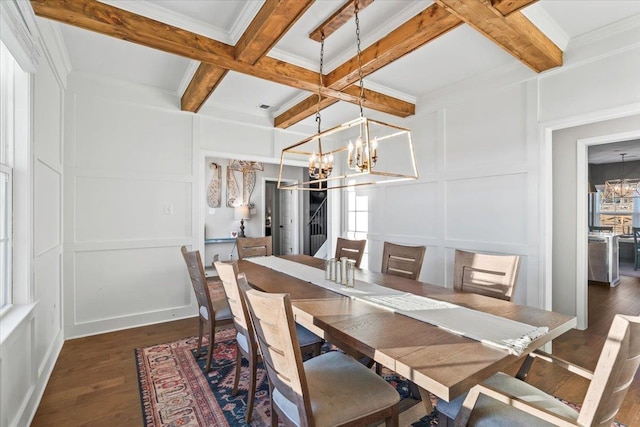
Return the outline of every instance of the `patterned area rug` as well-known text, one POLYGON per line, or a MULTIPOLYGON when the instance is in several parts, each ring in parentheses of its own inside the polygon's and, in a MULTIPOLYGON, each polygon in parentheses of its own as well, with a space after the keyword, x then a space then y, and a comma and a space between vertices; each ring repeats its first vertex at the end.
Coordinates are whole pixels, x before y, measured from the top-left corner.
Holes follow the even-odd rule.
MULTIPOLYGON (((206 360, 206 346, 203 350, 203 356, 196 360, 197 337, 192 337, 165 344, 135 350, 144 423, 145 427, 233 427, 248 426, 244 420, 248 390, 248 364, 243 359, 238 395, 232 396, 236 354, 235 339, 235 329, 230 328, 217 332, 213 369, 207 374, 203 371, 206 360)), ((257 374, 258 382, 251 427, 270 427, 270 404, 266 372, 260 363, 257 374)), ((396 388, 402 399, 409 397, 408 383, 405 379, 383 368, 383 377, 396 388)), ((412 424, 415 427, 437 426, 437 411, 412 424)), ((579 406, 563 401, 568 405, 579 411, 579 406)), ((611 427, 627 427, 622 424, 614 423, 611 427)), ((435 396, 431 395, 432 401, 435 407, 435 396)))
MULTIPOLYGON (((195 350, 197 346, 197 337, 192 337, 169 343, 135 350, 144 422, 145 427, 187 427, 204 426, 231 427, 248 426, 244 421, 248 390, 248 375, 247 362, 243 360, 238 395, 232 396, 236 354, 235 341, 235 330, 231 328, 217 332, 214 352, 215 362, 212 370, 206 376, 204 370, 206 356, 195 359, 195 350)), ((257 374, 258 382, 251 427, 270 427, 270 404, 266 372, 260 363, 257 374)), ((406 398, 409 394, 407 381, 397 375, 383 372, 385 379, 397 389, 402 398, 406 398)), ((430 415, 413 424, 417 427, 437 426, 436 411, 430 415)))

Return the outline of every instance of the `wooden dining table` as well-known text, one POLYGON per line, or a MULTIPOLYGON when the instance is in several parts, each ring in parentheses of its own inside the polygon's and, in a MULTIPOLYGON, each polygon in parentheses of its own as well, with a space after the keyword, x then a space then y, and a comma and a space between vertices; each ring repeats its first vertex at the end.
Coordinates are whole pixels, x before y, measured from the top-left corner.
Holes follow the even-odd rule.
MULTIPOLYGON (((343 295, 275 270, 243 259, 239 264, 239 271, 245 273, 250 286, 266 292, 290 294, 295 321, 349 353, 365 355, 400 375, 414 382, 419 388, 425 406, 429 408, 426 390, 447 401, 451 400, 496 373, 515 363, 529 353, 576 326, 577 318, 470 293, 465 293, 431 284, 361 269, 356 269, 356 279, 458 305, 538 327, 548 327, 548 332, 532 342, 521 356, 513 356, 506 350, 450 332, 445 329, 343 295)), ((304 255, 289 255, 281 258, 324 269, 324 260, 304 255)))

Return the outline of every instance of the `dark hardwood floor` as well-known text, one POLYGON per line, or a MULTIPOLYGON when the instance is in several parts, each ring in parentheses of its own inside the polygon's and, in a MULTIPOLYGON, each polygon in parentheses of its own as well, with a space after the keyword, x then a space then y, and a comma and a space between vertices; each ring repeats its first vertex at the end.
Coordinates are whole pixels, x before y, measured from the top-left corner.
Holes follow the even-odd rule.
MULTIPOLYGON (((67 341, 63 347, 33 422, 31 426, 143 426, 134 354, 134 349, 170 341, 197 334, 197 319, 193 318, 67 341)), ((572 330, 554 341, 554 354, 592 370, 595 366, 613 317, 617 313, 640 315, 640 278, 623 277, 622 283, 616 288, 594 285, 589 286, 589 328, 583 331, 572 330)), ((581 403, 588 385, 586 381, 541 361, 536 361, 528 377, 529 382, 552 394, 575 403, 581 403)), ((640 374, 637 374, 617 419, 630 426, 640 426, 640 374)))

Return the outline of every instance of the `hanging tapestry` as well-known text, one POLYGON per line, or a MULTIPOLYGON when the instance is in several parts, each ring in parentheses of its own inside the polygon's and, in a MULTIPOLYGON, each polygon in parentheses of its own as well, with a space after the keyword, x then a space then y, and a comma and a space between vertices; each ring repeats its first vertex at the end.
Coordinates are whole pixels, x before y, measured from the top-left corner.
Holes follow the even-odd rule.
POLYGON ((213 208, 217 208, 221 206, 221 168, 217 163, 210 163, 210 168, 212 171, 211 179, 208 186, 207 197, 207 203, 209 207, 213 208))
POLYGON ((255 204, 250 199, 256 183, 256 171, 263 171, 264 169, 262 162, 235 160, 230 160, 230 164, 227 168, 227 207, 237 207, 247 205, 252 209, 255 204), (242 176, 242 196, 240 199, 240 188, 235 174, 239 172, 242 176))

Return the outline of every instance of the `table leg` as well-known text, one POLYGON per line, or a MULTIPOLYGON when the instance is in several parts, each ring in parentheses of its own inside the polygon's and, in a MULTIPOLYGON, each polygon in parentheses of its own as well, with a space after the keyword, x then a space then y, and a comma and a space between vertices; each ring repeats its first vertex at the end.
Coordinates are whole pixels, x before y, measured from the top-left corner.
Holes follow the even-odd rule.
POLYGON ((427 414, 431 414, 434 410, 433 406, 431 402, 430 393, 426 390, 421 387, 418 387, 420 395, 422 402, 427 414))

